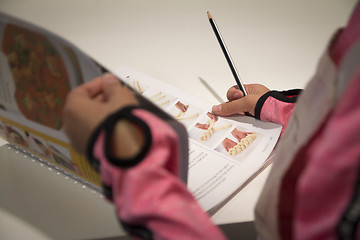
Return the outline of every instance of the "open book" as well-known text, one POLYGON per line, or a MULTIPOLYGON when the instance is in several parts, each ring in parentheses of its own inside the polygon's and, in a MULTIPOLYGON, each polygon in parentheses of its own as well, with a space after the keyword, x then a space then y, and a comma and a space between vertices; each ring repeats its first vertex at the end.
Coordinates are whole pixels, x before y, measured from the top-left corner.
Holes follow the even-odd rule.
MULTIPOLYGON (((86 158, 72 149, 62 129, 62 109, 67 95, 73 88, 102 74, 106 70, 72 44, 48 31, 0 13, 0 135, 18 149, 27 152, 32 158, 43 162, 57 170, 80 181, 94 189, 101 191, 101 181, 97 172, 93 170, 86 158)), ((177 132, 185 146, 183 150, 189 151, 182 163, 184 170, 181 177, 206 212, 213 213, 265 166, 280 134, 281 126, 276 124, 263 122, 250 117, 240 116, 229 118, 221 118, 211 113, 211 104, 151 77, 126 67, 119 67, 113 72, 123 82, 133 89, 142 106, 168 122, 177 132)))

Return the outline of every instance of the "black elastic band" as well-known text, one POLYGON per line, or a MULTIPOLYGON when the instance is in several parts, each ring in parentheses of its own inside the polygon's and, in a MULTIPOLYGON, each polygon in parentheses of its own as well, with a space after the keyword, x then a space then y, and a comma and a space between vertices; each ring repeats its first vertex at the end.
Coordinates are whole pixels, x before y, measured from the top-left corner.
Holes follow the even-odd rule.
POLYGON ((99 169, 99 161, 94 157, 93 152, 94 145, 101 131, 105 130, 105 136, 104 147, 105 155, 108 161, 112 164, 119 167, 126 168, 132 167, 136 165, 143 160, 149 150, 151 146, 151 133, 150 129, 146 123, 141 119, 133 115, 132 110, 139 108, 135 106, 128 106, 108 116, 97 128, 93 133, 90 138, 87 147, 87 152, 86 150, 87 157, 91 165, 97 170, 99 169), (110 151, 110 143, 114 128, 116 124, 119 120, 128 120, 138 126, 141 130, 143 134, 144 138, 144 142, 142 147, 139 153, 133 157, 127 158, 118 158, 112 155, 110 151))
POLYGON ((147 227, 138 225, 130 224, 125 222, 120 219, 119 220, 120 224, 121 224, 125 231, 129 233, 131 236, 136 237, 143 240, 151 240, 153 239, 153 235, 151 231, 147 227))
MULTIPOLYGON (((126 168, 132 167, 136 165, 143 160, 151 146, 151 133, 150 129, 146 123, 141 119, 131 113, 135 107, 127 107, 109 117, 107 123, 105 127, 106 138, 105 139, 105 145, 104 147, 107 160, 114 165, 119 167, 126 168), (116 123, 122 120, 128 120, 140 128, 144 137, 144 142, 140 152, 133 157, 127 158, 119 158, 112 155, 110 149, 110 144, 116 123)), ((120 144, 122 143, 117 143, 120 144)))

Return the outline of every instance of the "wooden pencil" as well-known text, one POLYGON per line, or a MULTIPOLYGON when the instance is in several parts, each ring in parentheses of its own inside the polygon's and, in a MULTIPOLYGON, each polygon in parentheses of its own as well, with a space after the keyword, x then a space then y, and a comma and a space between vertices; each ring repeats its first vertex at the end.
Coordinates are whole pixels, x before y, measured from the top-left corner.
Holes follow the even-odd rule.
POLYGON ((209 21, 214 32, 222 50, 225 56, 227 62, 229 66, 237 84, 239 88, 244 94, 245 97, 247 95, 247 93, 239 75, 235 66, 230 55, 228 50, 222 37, 214 20, 212 16, 209 11, 207 13, 209 21))

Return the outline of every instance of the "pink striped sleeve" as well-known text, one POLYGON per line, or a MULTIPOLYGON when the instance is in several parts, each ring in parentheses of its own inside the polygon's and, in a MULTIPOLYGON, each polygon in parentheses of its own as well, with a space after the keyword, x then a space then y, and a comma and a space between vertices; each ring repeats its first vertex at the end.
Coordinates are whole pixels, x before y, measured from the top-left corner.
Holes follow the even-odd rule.
POLYGON ((192 239, 196 240, 207 239, 225 239, 220 231, 211 221, 208 215, 203 211, 185 185, 180 179, 179 165, 180 161, 178 152, 180 143, 176 132, 166 123, 148 111, 141 109, 134 109, 131 114, 145 123, 150 131, 149 148, 141 160, 136 165, 129 167, 116 166, 114 162, 109 160, 106 150, 106 131, 100 131, 93 145, 93 154, 100 164, 100 172, 104 187, 108 191, 107 198, 114 203, 117 215, 124 227, 131 235, 149 239, 192 239))
POLYGON ((256 106, 255 111, 255 117, 262 120, 277 123, 283 125, 282 132, 286 129, 288 121, 292 114, 296 104, 297 96, 300 94, 301 90, 291 90, 282 92, 276 91, 271 91, 262 96, 259 100, 256 106))

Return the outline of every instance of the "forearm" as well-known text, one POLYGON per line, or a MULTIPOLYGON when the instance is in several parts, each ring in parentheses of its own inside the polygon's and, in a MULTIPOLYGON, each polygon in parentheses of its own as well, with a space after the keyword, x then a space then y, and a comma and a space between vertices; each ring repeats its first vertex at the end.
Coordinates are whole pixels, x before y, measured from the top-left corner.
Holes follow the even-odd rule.
POLYGON ((113 133, 110 140, 110 149, 109 149, 113 156, 120 158, 130 158, 134 156, 139 152, 142 147, 144 143, 144 138, 141 129, 135 124, 127 120, 120 120, 115 124, 113 133))
MULTIPOLYGON (((107 130, 100 127, 92 140, 90 158, 98 162, 100 166, 100 172, 108 199, 115 204, 118 217, 129 232, 135 231, 137 235, 145 234, 151 236, 155 239, 223 239, 222 233, 211 223, 208 215, 204 213, 184 184, 179 180, 179 145, 184 143, 180 143, 175 132, 164 122, 145 110, 139 109, 133 109, 131 115, 138 120, 132 119, 131 124, 137 127, 131 130, 127 128, 121 130, 114 128, 116 133, 129 131, 142 132, 140 153, 124 159, 114 155, 117 137, 107 130), (107 146, 106 142, 112 142, 113 146, 110 150, 107 146)), ((137 137, 134 144, 138 144, 137 137)), ((120 127, 116 122, 115 126, 120 127)))

